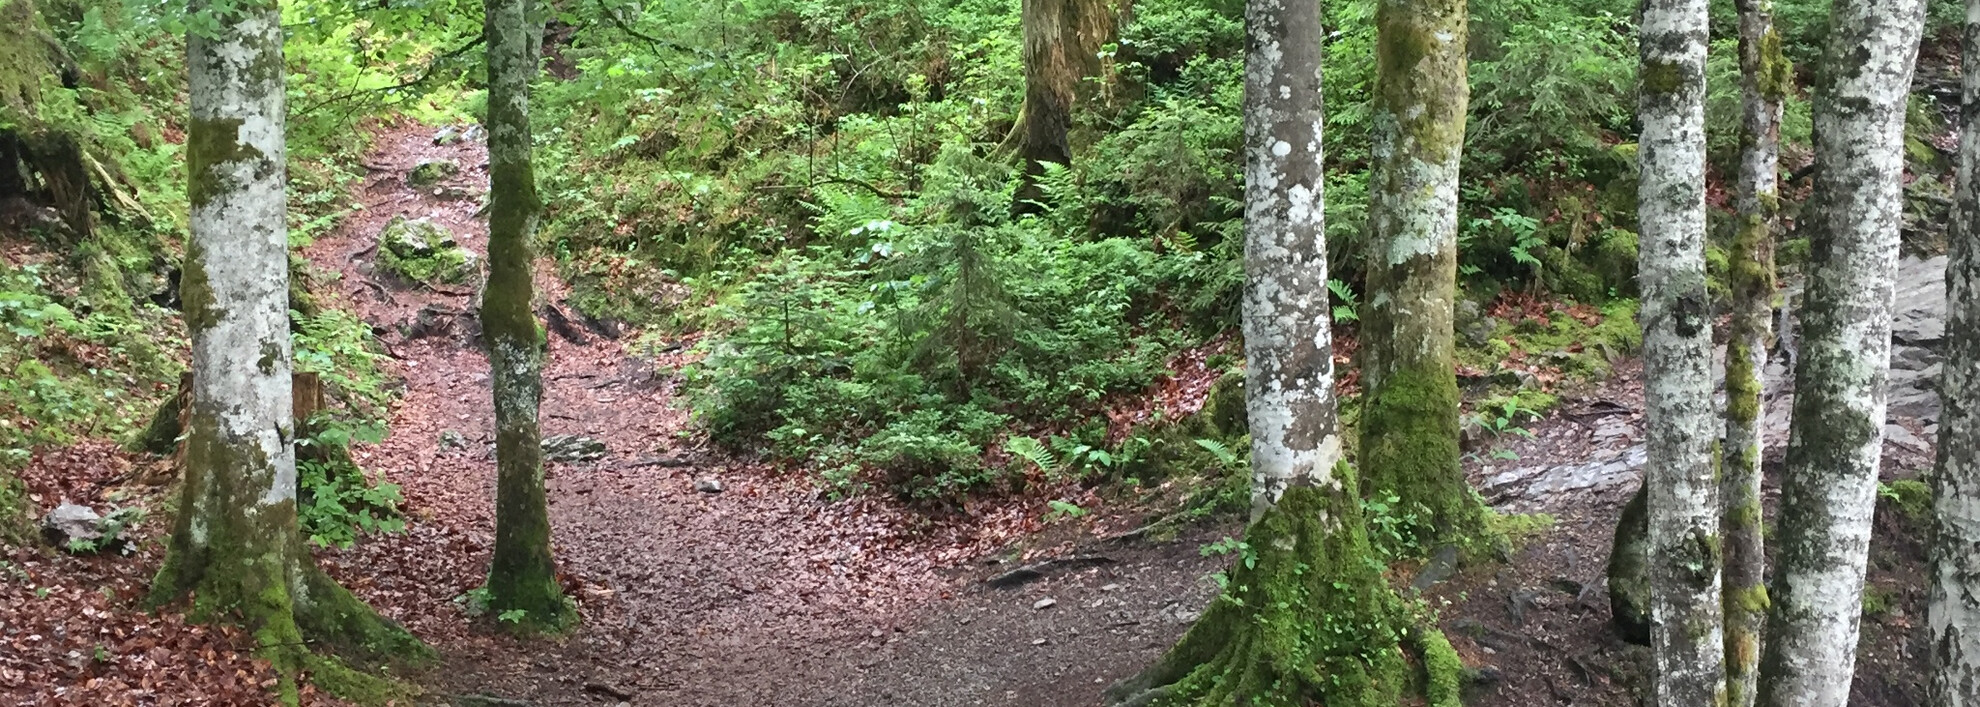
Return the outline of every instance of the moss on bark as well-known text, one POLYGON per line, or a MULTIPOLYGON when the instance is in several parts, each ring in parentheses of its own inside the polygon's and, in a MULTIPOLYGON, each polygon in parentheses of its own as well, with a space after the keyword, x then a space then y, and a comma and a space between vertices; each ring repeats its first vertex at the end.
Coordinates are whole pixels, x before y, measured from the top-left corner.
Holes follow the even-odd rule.
POLYGON ((1361 463, 1370 468, 1369 483, 1372 493, 1394 493, 1400 500, 1399 513, 1418 517, 1413 527, 1406 529, 1423 548, 1444 544, 1474 545, 1492 540, 1486 531, 1483 505, 1461 472, 1457 411, 1458 389, 1448 364, 1437 370, 1411 369, 1392 371, 1386 378, 1380 395, 1369 394, 1363 402, 1359 448, 1361 463))
MULTIPOLYGON (((1307 705, 1390 707, 1415 694, 1447 695, 1458 679, 1451 674, 1457 658, 1439 636, 1421 636, 1429 678, 1412 668, 1403 648, 1414 622, 1410 610, 1386 583, 1382 566, 1367 543, 1352 471, 1337 465, 1338 488, 1296 485, 1250 527, 1225 591, 1167 655, 1144 672, 1109 689, 1107 698, 1116 705, 1249 705, 1289 707, 1307 705)), ((1456 703, 1441 699, 1432 703, 1441 706, 1456 703)))
MULTIPOLYGON (((191 616, 196 622, 235 622, 251 628, 264 655, 283 678, 277 692, 285 705, 297 703, 296 681, 329 659, 312 651, 319 646, 356 660, 383 664, 424 662, 432 657, 431 650, 397 624, 378 615, 316 567, 298 535, 294 501, 265 504, 255 475, 239 471, 268 468, 269 460, 217 436, 213 416, 195 411, 192 417, 181 499, 165 560, 151 588, 147 603, 159 608, 195 595, 191 616)), ((341 686, 359 684, 361 679, 346 675, 338 683, 318 685, 348 699, 363 697, 336 692, 341 686)), ((390 683, 378 677, 370 682, 390 683)))
POLYGON ((1366 389, 1359 429, 1361 468, 1368 470, 1368 491, 1377 498, 1396 497, 1401 513, 1417 517, 1403 532, 1419 547, 1476 543, 1485 533, 1482 504, 1468 487, 1460 465, 1459 398, 1454 371, 1454 307, 1456 300, 1457 187, 1460 155, 1466 126, 1466 12, 1464 0, 1417 0, 1379 3, 1375 117, 1374 171, 1370 186, 1367 302, 1362 315, 1362 371, 1366 389))
POLYGON ((563 630, 576 620, 575 609, 556 582, 544 481, 538 410, 542 394, 541 376, 544 334, 532 311, 534 253, 530 243, 541 206, 534 182, 528 114, 528 86, 536 67, 528 57, 531 25, 526 0, 487 0, 486 9, 489 82, 488 114, 490 162, 489 275, 483 296, 481 318, 489 356, 496 421, 497 486, 495 542, 487 585, 490 610, 520 631, 533 633, 563 630))

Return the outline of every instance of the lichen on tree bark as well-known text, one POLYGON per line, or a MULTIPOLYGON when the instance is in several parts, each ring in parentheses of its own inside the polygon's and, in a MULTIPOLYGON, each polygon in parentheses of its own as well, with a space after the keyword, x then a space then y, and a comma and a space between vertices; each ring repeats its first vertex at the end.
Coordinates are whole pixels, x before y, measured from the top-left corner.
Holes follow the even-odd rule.
POLYGON ((1960 127, 1962 136, 1954 220, 1949 240, 1949 259, 1946 277, 1948 306, 1940 394, 1943 405, 1938 444, 1938 464, 1933 480, 1936 526, 1931 548, 1931 584, 1926 617, 1932 634, 1932 671, 1929 703, 1941 707, 1972 707, 1980 704, 1980 596, 1973 588, 1980 585, 1980 501, 1980 393, 1980 180, 1980 104, 1980 0, 1968 0, 1963 54, 1966 59, 1960 127))
POLYGON ((1854 664, 1884 425, 1895 270, 1902 209, 1903 147, 1906 107, 1924 15, 1924 0, 1839 0, 1833 5, 1824 65, 1813 94, 1814 154, 1817 177, 1804 225, 1812 233, 1806 292, 1800 314, 1801 342, 1786 468, 1782 477, 1776 560, 1760 673, 1759 704, 1774 707, 1840 707, 1847 702, 1854 664))
POLYGON ((497 484, 495 540, 488 581, 490 611, 500 614, 521 611, 519 627, 533 631, 560 630, 575 619, 575 610, 555 580, 538 416, 542 390, 543 332, 532 311, 534 254, 531 242, 540 210, 531 161, 528 90, 537 68, 530 49, 534 29, 528 0, 486 0, 485 28, 488 63, 488 142, 490 158, 489 275, 483 294, 481 317, 490 366, 496 425, 497 484))
POLYGON ((1366 304, 1361 317, 1361 362, 1365 394, 1359 432, 1359 457, 1371 495, 1396 495, 1403 509, 1421 520, 1408 530, 1422 546, 1477 540, 1484 532, 1483 505, 1465 482, 1459 446, 1459 394, 1455 376, 1453 315, 1456 291, 1458 181, 1466 118, 1466 3, 1462 0, 1382 0, 1377 9, 1378 36, 1375 111, 1374 175, 1371 192, 1366 304))
POLYGON ((184 481, 167 556, 152 586, 151 603, 161 606, 195 593, 194 616, 206 620, 240 620, 253 630, 266 655, 282 675, 281 698, 290 704, 298 699, 295 678, 306 671, 338 674, 341 688, 362 677, 330 659, 310 654, 307 644, 331 646, 351 658, 423 657, 429 651, 400 627, 378 616, 320 571, 302 543, 296 517, 296 477, 291 392, 284 146, 283 70, 279 13, 275 2, 249 2, 220 9, 196 2, 191 10, 215 19, 216 31, 187 38, 190 119, 187 149, 191 230, 182 287, 193 369, 184 481))
POLYGON ((1723 600, 1728 706, 1750 707, 1756 698, 1758 658, 1767 602, 1762 531, 1761 484, 1762 373, 1765 367, 1775 289, 1773 230, 1778 219, 1778 172, 1779 136, 1785 98, 1793 80, 1773 26, 1773 0, 1738 0, 1742 115, 1736 206, 1739 227, 1731 256, 1732 313, 1726 355, 1726 425, 1721 446, 1721 526, 1724 539, 1723 600))
POLYGON ((1706 0, 1645 0, 1641 21, 1640 160, 1639 196, 1641 323, 1643 329, 1648 463, 1646 467, 1651 635, 1660 705, 1710 705, 1723 703, 1725 690, 1721 621, 1717 489, 1712 449, 1715 432, 1710 369, 1713 358, 1704 264, 1705 198, 1704 76, 1707 35, 1706 0))
MULTIPOLYGON (((1242 317, 1246 359, 1247 416, 1252 436, 1252 522, 1225 595, 1216 600, 1173 650, 1148 670, 1111 688, 1109 699, 1123 705, 1396 705, 1401 695, 1431 684, 1441 707, 1454 707, 1454 675, 1413 675, 1402 652, 1410 618, 1382 575, 1383 568, 1368 546, 1356 481, 1342 459, 1335 404, 1322 209, 1323 180, 1319 10, 1317 3, 1251 0, 1246 9, 1247 48, 1244 109, 1246 168, 1244 229, 1246 281, 1242 317)), ((1430 666, 1447 674, 1457 665, 1440 640, 1421 640, 1430 666)))

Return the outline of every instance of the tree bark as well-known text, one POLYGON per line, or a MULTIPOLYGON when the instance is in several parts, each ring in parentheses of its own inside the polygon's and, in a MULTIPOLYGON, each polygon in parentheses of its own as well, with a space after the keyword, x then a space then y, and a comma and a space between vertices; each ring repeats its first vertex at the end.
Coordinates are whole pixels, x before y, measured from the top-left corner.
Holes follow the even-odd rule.
POLYGON ((1643 328, 1648 461, 1646 469, 1651 627, 1659 705, 1709 705, 1722 703, 1725 693, 1720 597, 1717 485, 1713 465, 1714 415, 1710 369, 1713 357, 1704 265, 1705 198, 1704 74, 1707 34, 1706 0, 1645 0, 1641 25, 1640 163, 1639 212, 1641 247, 1639 278, 1643 294, 1640 318, 1643 328))
POLYGON ((534 252, 531 242, 541 208, 533 174, 527 93, 537 68, 530 51, 533 30, 528 0, 485 0, 485 29, 488 70, 487 128, 490 160, 489 277, 484 289, 481 316, 490 365, 497 434, 496 534, 488 582, 490 611, 500 615, 521 611, 518 627, 531 631, 561 630, 575 618, 574 609, 556 582, 544 481, 539 419, 545 338, 532 309, 534 252))
POLYGON ((1721 500, 1724 555, 1722 608, 1725 618, 1725 651, 1728 707, 1752 707, 1756 696, 1759 653, 1767 606, 1762 529, 1762 373, 1766 365, 1775 284, 1773 233, 1779 212, 1779 138, 1784 102, 1794 80, 1772 24, 1773 0, 1738 0, 1742 111, 1740 164, 1735 199, 1740 225, 1731 256, 1732 313, 1725 370, 1726 424, 1721 449, 1721 500))
POLYGON ((1071 159, 1069 136, 1073 108, 1082 93, 1080 83, 1100 71, 1099 48, 1114 35, 1118 12, 1125 12, 1126 0, 1114 0, 1023 0, 1021 4, 1022 61, 1025 75, 1025 97, 1004 146, 1021 161, 1026 180, 1018 194, 1019 206, 1041 197, 1033 181, 1042 171, 1041 162, 1069 164, 1071 159))
POLYGON ((1774 707, 1840 707, 1847 702, 1853 670, 1884 426, 1895 269, 1902 209, 1903 144, 1907 102, 1924 14, 1923 0, 1838 0, 1833 7, 1823 72, 1815 88, 1814 113, 1816 182, 1810 203, 1811 254, 1800 327, 1801 339, 1786 470, 1782 480, 1777 560, 1760 675, 1759 704, 1774 707))
POLYGON ((1954 220, 1949 242, 1949 262, 1946 277, 1948 305, 1943 372, 1940 381, 1941 413, 1937 468, 1933 481, 1937 526, 1931 542, 1931 584, 1927 612, 1933 647, 1929 703, 1937 707, 1972 707, 1980 704, 1980 596, 1972 589, 1980 584, 1980 416, 1980 310, 1980 181, 1980 94, 1980 0, 1968 0, 1963 53, 1966 65, 1960 126, 1962 138, 1954 220))
MULTIPOLYGON (((1368 548, 1356 480, 1342 459, 1335 400, 1324 231, 1319 7, 1317 3, 1251 0, 1246 7, 1247 53, 1245 76, 1245 285, 1242 321, 1246 355, 1246 407, 1252 438, 1252 520, 1228 589, 1165 657, 1144 672, 1108 690, 1115 704, 1215 705, 1397 704, 1410 681, 1398 636, 1408 633, 1407 617, 1368 548)), ((1428 695, 1437 707, 1455 707, 1458 663, 1448 644, 1432 631, 1416 641, 1430 670, 1428 695)))
POLYGON ((1464 479, 1459 446, 1459 394, 1455 376, 1453 312, 1456 290, 1458 180, 1468 101, 1466 46, 1467 21, 1465 0, 1382 0, 1377 9, 1378 36, 1374 158, 1370 211, 1371 233, 1367 266, 1367 301, 1361 321, 1364 393, 1359 452, 1370 493, 1378 497, 1396 495, 1404 513, 1415 513, 1420 521, 1408 530, 1424 547, 1482 536, 1483 507, 1464 479))
POLYGON ((303 670, 335 670, 305 647, 305 639, 373 657, 426 652, 416 639, 377 615, 321 572, 307 552, 298 533, 288 300, 282 37, 277 3, 257 0, 217 8, 195 1, 192 12, 215 20, 212 34, 191 33, 187 42, 190 117, 187 146, 190 236, 182 285, 192 364, 184 479, 180 505, 164 563, 152 586, 152 603, 162 605, 195 593, 194 617, 211 620, 239 616, 252 630, 280 674, 283 701, 297 701, 295 678, 303 670))

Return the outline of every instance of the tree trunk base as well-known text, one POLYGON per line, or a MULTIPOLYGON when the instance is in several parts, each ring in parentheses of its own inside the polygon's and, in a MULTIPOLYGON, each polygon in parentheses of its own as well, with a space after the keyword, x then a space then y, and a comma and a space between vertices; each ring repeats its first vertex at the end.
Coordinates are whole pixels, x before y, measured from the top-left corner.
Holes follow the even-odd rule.
POLYGON ((188 618, 200 622, 234 622, 252 629, 263 657, 269 660, 281 679, 276 691, 283 704, 297 704, 299 682, 308 681, 332 695, 364 706, 411 698, 418 691, 408 684, 360 670, 356 665, 418 665, 432 660, 435 652, 401 626, 381 616, 315 566, 305 549, 297 546, 292 557, 270 562, 262 558, 218 571, 212 555, 171 551, 153 584, 148 603, 158 608, 192 595, 195 599, 188 618))
MULTIPOLYGON (((1345 491, 1296 486, 1248 530, 1226 590, 1169 653, 1147 671, 1109 688, 1107 702, 1120 707, 1159 705, 1222 706, 1233 704, 1293 707, 1308 705, 1391 707, 1408 695, 1428 695, 1436 707, 1455 707, 1462 666, 1441 635, 1431 630, 1411 639, 1415 618, 1387 583, 1363 531, 1352 480, 1345 491), (1406 642, 1417 648, 1428 671, 1413 667, 1403 648, 1406 642)), ((1344 464, 1337 478, 1347 478, 1344 464)))

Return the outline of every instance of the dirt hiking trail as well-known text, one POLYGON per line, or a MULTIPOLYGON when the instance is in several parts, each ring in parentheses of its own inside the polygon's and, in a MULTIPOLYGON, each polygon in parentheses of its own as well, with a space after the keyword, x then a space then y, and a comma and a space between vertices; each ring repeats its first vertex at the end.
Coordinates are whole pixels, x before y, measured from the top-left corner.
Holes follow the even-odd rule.
MULTIPOLYGON (((486 189, 485 150, 475 138, 437 145, 433 127, 404 122, 380 127, 360 193, 364 207, 304 252, 317 268, 336 274, 333 296, 374 327, 406 385, 385 441, 355 451, 361 465, 403 486, 410 523, 406 534, 368 538, 352 549, 321 554, 327 568, 356 592, 442 650, 442 666, 416 676, 432 704, 729 706, 755 704, 1079 707, 1097 705, 1103 687, 1151 662, 1182 633, 1216 591, 1209 577, 1227 561, 1198 551, 1201 545, 1242 531, 1237 518, 1210 523, 1169 542, 1107 542, 1084 530, 1026 539, 1038 524, 1017 506, 933 517, 883 499, 828 500, 800 475, 712 450, 688 422, 678 377, 693 341, 632 346, 637 333, 585 319, 563 302, 567 292, 547 258, 537 265, 538 313, 551 327, 541 420, 552 461, 546 470, 559 575, 580 606, 584 624, 566 638, 522 640, 502 636, 489 617, 470 617, 459 598, 482 583, 492 536, 494 479, 489 380, 473 317, 479 294, 469 288, 409 285, 375 269, 380 229, 395 216, 430 219, 476 255, 486 252, 485 224, 476 216, 486 189), (1050 566, 1036 580, 998 589, 983 580, 1052 555, 1090 560, 1050 566), (429 160, 451 162, 459 171, 434 186, 410 187, 406 175, 429 160)), ((1559 518, 1504 563, 1464 568, 1425 595, 1478 678, 1468 705, 1630 704, 1648 654, 1613 637, 1601 574, 1617 514, 1635 483, 1608 482, 1534 494, 1561 475, 1535 472, 1506 489, 1506 472, 1481 462, 1471 471, 1496 501, 1559 518)), ((1591 449, 1622 449, 1640 437, 1640 387, 1616 380, 1567 402, 1516 449, 1526 464, 1585 464, 1591 449)), ((1627 461, 1609 476, 1627 480, 1627 461)))

